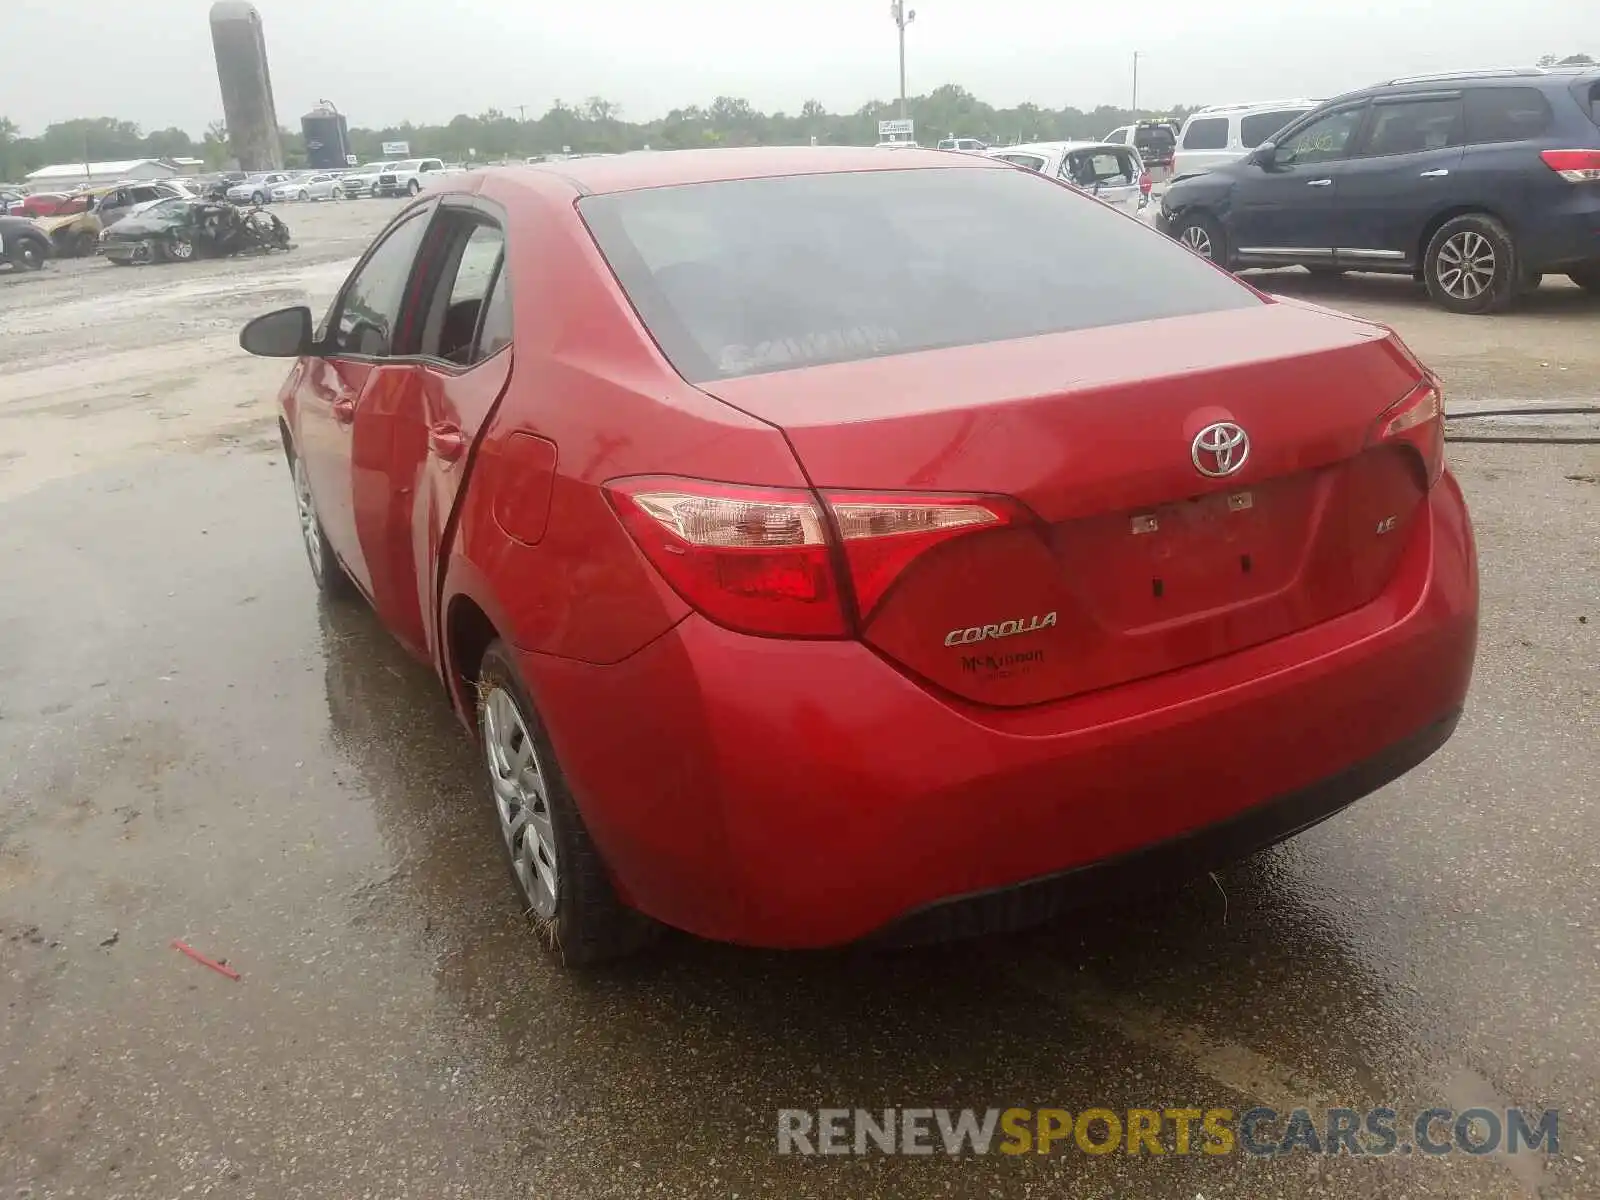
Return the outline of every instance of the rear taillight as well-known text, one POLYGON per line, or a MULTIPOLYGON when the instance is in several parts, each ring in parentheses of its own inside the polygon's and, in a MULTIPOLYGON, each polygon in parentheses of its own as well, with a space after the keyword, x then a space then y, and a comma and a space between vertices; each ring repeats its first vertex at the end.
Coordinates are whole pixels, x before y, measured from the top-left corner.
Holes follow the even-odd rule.
POLYGON ((1153 187, 1153 181, 1150 172, 1147 170, 1141 173, 1139 181, 1139 187, 1142 194, 1146 196, 1151 194, 1153 187))
POLYGON ((1016 511, 1009 502, 996 498, 826 492, 823 497, 833 513, 849 569, 858 613, 865 623, 896 579, 920 556, 940 544, 968 533, 1013 523, 1016 511))
POLYGON ((1546 150, 1540 154, 1546 165, 1570 182, 1600 182, 1600 150, 1546 150))
POLYGON ((1375 436, 1380 443, 1402 443, 1412 447, 1420 457, 1427 486, 1431 487, 1441 475, 1444 465, 1444 404, 1438 381, 1431 378, 1422 382, 1407 396, 1379 416, 1375 436))
POLYGON ((847 633, 823 515, 812 492, 800 489, 755 488, 662 478, 615 481, 607 489, 625 527, 657 570, 685 600, 716 622, 744 632, 792 636, 839 637, 847 633))
POLYGON ((686 601, 717 623, 745 633, 795 637, 843 637, 870 615, 899 576, 922 554, 963 534, 1014 524, 1022 510, 1005 498, 885 493, 828 492, 821 498, 805 489, 750 487, 662 477, 615 480, 606 489, 622 522, 651 563, 686 601), (835 571, 840 560, 849 572, 851 605, 835 571))

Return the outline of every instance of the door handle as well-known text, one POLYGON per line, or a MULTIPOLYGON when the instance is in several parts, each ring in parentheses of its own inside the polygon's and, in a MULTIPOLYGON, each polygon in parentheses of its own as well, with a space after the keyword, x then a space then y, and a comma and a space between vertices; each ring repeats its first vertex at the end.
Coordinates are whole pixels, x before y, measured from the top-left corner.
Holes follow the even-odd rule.
POLYGON ((355 417, 355 410, 358 397, 355 393, 342 390, 332 402, 331 409, 334 420, 341 425, 348 425, 352 423, 355 417))
POLYGON ((1421 172, 1420 177, 1425 178, 1437 178, 1449 176, 1450 172, 1449 169, 1441 169, 1443 168, 1421 172))
POLYGON ((1331 186, 1332 182, 1332 178, 1324 178, 1308 181, 1307 187, 1324 187, 1331 186))
POLYGON ((466 441, 458 426, 447 422, 440 422, 430 427, 428 434, 429 447, 433 454, 444 462, 453 463, 461 457, 466 447, 466 441))

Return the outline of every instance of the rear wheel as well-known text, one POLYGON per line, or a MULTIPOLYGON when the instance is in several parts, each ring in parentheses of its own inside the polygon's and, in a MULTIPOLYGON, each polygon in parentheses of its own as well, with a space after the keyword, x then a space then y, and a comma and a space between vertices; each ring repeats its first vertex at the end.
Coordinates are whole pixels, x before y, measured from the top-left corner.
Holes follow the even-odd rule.
POLYGON ((619 902, 557 762, 552 746, 505 643, 497 640, 486 650, 476 683, 478 733, 496 820, 520 902, 542 938, 569 966, 593 963, 631 953, 650 940, 655 926, 619 902))
POLYGON ((1600 294, 1600 266, 1578 269, 1568 274, 1569 279, 1578 286, 1592 293, 1600 294))
POLYGON ((1445 223, 1431 239, 1424 261, 1424 276, 1431 298, 1442 307, 1457 313, 1479 315, 1503 311, 1514 300, 1521 277, 1514 240, 1503 222, 1487 214, 1476 213, 1458 217, 1445 223))
POLYGON ((1173 236, 1191 251, 1221 266, 1227 266, 1227 257, 1224 234, 1219 222, 1205 212, 1196 212, 1183 215, 1175 226, 1173 236))
POLYGON ((409 195, 413 197, 417 195, 420 191, 420 183, 415 179, 410 182, 407 190, 409 195))

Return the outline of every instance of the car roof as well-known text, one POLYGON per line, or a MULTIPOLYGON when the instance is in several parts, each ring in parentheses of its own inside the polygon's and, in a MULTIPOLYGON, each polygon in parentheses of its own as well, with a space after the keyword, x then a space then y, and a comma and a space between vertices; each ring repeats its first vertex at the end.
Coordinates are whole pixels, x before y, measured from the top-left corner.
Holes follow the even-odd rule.
POLYGON ((878 147, 753 147, 631 152, 610 156, 493 168, 489 172, 504 180, 525 180, 533 173, 558 176, 586 194, 602 194, 658 187, 811 174, 928 168, 957 169, 1000 169, 1001 164, 987 162, 983 156, 960 156, 931 149, 907 148, 886 156, 878 147))

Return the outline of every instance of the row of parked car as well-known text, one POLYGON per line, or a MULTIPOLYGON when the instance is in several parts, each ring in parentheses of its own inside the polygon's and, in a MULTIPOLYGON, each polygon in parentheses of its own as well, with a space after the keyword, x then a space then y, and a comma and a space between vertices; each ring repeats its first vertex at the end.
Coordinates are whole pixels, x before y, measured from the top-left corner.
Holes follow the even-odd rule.
POLYGON ((239 177, 225 190, 225 197, 232 202, 262 205, 277 202, 355 199, 373 197, 417 195, 432 179, 463 171, 463 167, 446 164, 439 158, 412 159, 374 162, 346 170, 326 171, 265 172, 239 177))

